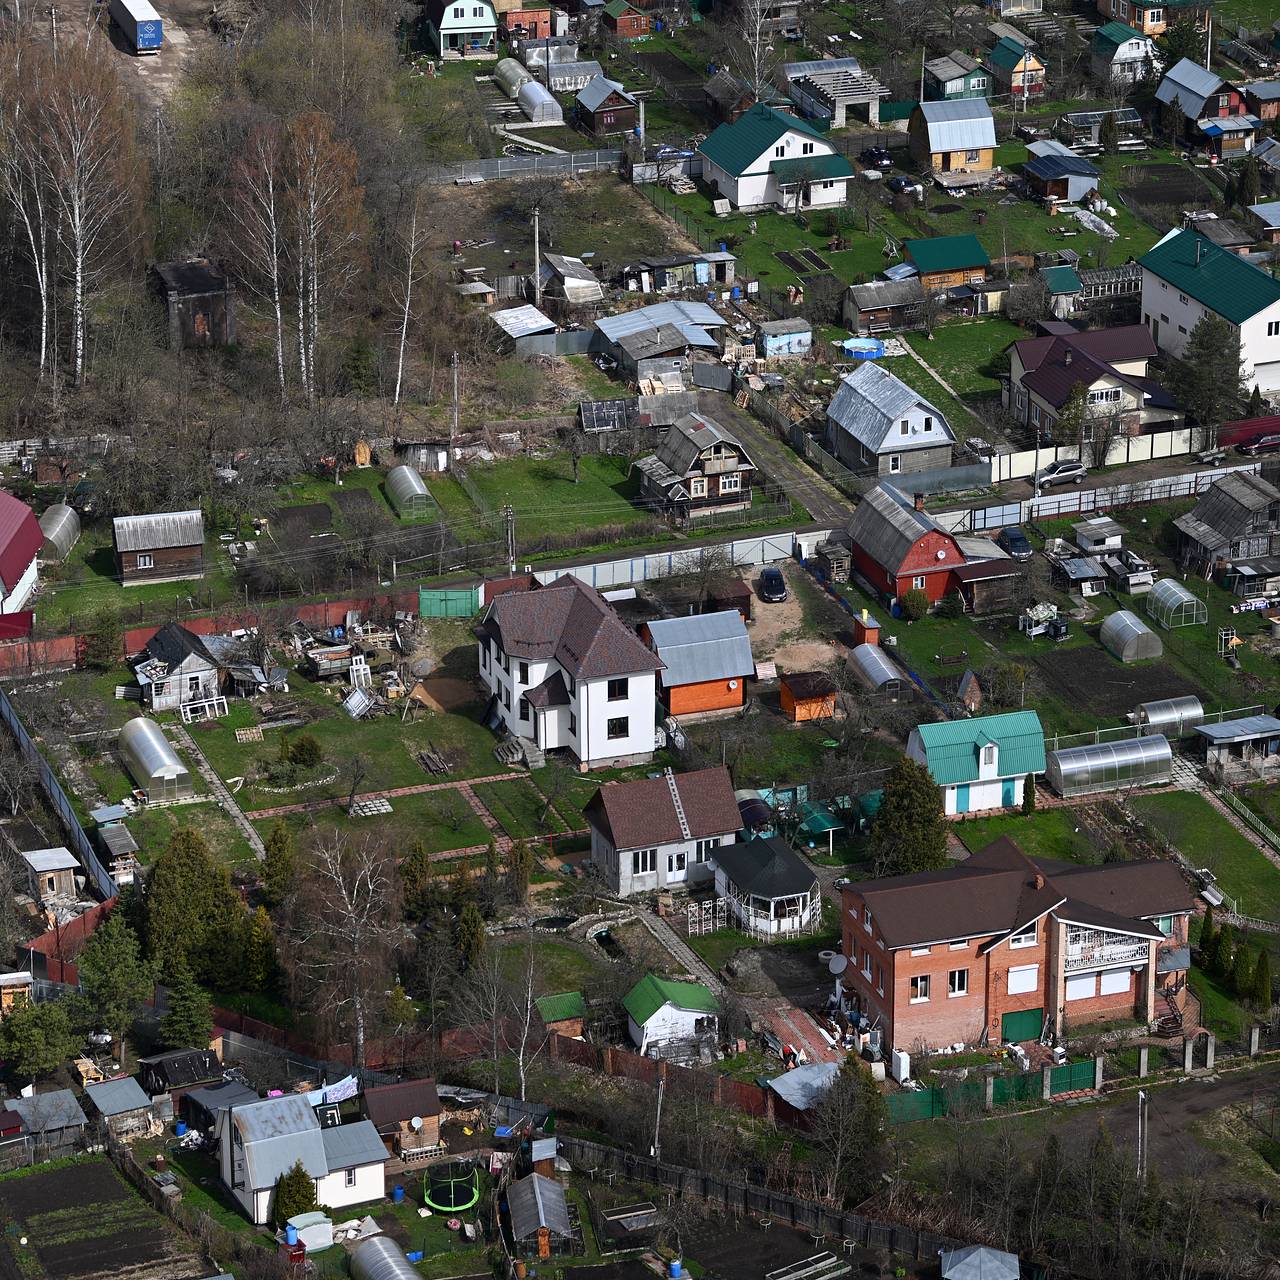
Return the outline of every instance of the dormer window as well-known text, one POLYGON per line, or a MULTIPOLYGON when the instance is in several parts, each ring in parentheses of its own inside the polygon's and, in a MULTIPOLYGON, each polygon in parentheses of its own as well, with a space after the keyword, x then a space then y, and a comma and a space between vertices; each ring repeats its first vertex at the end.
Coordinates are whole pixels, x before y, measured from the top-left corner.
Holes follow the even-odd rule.
POLYGON ((988 744, 982 748, 982 765, 990 767, 995 767, 997 756, 997 747, 993 744, 988 744))
POLYGON ((1038 938, 1037 924, 1033 924, 1021 931, 1012 935, 1009 940, 1009 948, 1024 948, 1036 946, 1038 938))

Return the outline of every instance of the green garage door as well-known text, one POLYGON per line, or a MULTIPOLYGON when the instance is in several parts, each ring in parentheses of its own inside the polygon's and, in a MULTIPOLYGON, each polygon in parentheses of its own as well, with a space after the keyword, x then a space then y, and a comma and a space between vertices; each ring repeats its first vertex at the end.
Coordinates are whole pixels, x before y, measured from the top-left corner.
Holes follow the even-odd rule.
POLYGON ((1019 1043, 1039 1038, 1043 1024, 1043 1009, 1035 1009, 1004 1014, 1002 1018, 1001 1033, 1003 1041, 1019 1043))

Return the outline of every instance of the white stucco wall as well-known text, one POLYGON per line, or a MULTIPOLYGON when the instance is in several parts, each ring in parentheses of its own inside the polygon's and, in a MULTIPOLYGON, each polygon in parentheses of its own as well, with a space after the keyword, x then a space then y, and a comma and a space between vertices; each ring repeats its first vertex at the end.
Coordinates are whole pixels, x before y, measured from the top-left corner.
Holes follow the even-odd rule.
POLYGON ((316 1181, 317 1203, 327 1208, 339 1208, 374 1201, 385 1197, 385 1184, 384 1165, 380 1162, 355 1167, 355 1186, 346 1186, 346 1170, 338 1170, 316 1181))
POLYGON ((649 755, 654 751, 657 709, 656 696, 656 674, 652 671, 628 676, 627 697, 616 700, 608 699, 608 680, 581 682, 578 689, 579 713, 579 741, 576 753, 584 763, 591 764, 640 755, 649 755), (625 736, 612 739, 608 737, 608 721, 626 717, 628 730, 625 736))
POLYGON ((0 588, 0 614, 9 614, 21 611, 27 607, 38 581, 38 570, 37 561, 34 557, 17 583, 13 591, 7 595, 1 594, 4 589, 0 588))
MULTIPOLYGON (((604 834, 592 828, 591 837, 591 860, 613 892, 624 897, 669 886, 709 882, 715 874, 714 853, 709 851, 701 862, 697 860, 697 838, 644 847, 656 849, 656 863, 653 872, 632 873, 634 849, 617 850, 604 834), (682 855, 684 862, 683 869, 678 865, 682 855)), ((721 843, 730 844, 736 837, 736 832, 720 836, 721 843)))

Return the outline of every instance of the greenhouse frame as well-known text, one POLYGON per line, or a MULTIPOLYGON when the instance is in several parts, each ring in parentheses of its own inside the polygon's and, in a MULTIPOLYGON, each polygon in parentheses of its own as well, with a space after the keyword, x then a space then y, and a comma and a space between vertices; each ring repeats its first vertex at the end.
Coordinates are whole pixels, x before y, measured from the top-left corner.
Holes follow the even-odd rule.
POLYGON ((878 645, 863 643, 852 650, 850 659, 862 679, 874 690, 896 698, 901 693, 903 686, 903 675, 878 645))
POLYGON ((386 476, 386 490, 392 505, 398 515, 415 517, 429 515, 432 511, 432 501, 430 493, 420 474, 413 467, 401 464, 391 469, 386 476))
POLYGON ((1047 754, 1045 777, 1051 788, 1064 798, 1133 787, 1168 784, 1172 777, 1173 753, 1169 741, 1162 734, 1152 734, 1131 739, 1053 750, 1047 754))
POLYGON ((40 554, 47 559, 60 562, 65 559, 79 539, 81 532, 81 522, 77 512, 67 504, 58 503, 50 506, 40 517, 39 523, 44 539, 40 554))
POLYGON ((193 781, 189 770, 179 757, 156 722, 140 715, 126 722, 118 736, 118 749, 126 770, 149 802, 172 800, 188 797, 194 794, 193 781))
POLYGON ((1146 613, 1165 629, 1173 629, 1177 627, 1208 624, 1208 606, 1182 583, 1173 578, 1164 578, 1155 583, 1146 598, 1146 613))
POLYGON ((1099 635, 1100 643, 1118 660, 1124 663, 1162 657, 1163 646, 1158 636, 1135 614, 1128 610, 1121 610, 1111 615, 1103 622, 1099 635))
POLYGON ((1205 723, 1205 713, 1199 698, 1192 695, 1156 700, 1140 704, 1130 716, 1142 735, 1157 734, 1178 738, 1189 735, 1201 724, 1205 723))

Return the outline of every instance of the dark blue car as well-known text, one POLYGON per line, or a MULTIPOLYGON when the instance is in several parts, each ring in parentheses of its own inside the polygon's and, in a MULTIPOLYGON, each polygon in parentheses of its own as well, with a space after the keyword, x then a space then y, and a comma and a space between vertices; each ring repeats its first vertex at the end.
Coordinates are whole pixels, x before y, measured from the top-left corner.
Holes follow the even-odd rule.
POLYGON ((775 567, 768 567, 763 570, 760 580, 760 596, 763 601, 769 603, 777 603, 786 601, 788 597, 786 582, 780 570, 775 567))

